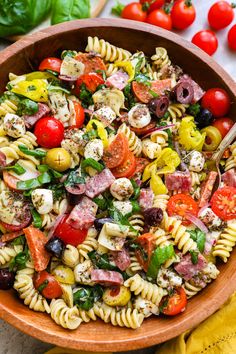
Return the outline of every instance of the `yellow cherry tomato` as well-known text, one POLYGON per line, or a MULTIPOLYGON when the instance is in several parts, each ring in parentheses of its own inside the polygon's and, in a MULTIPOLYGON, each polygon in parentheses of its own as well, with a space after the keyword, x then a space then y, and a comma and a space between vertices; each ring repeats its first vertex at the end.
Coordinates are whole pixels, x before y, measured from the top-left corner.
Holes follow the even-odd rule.
POLYGON ((124 286, 120 286, 119 288, 107 288, 103 294, 103 300, 107 305, 112 306, 126 306, 129 301, 131 297, 131 293, 129 289, 124 286))
POLYGON ((205 136, 205 141, 203 146, 203 150, 210 151, 215 151, 216 149, 219 145, 222 140, 222 137, 218 129, 213 126, 208 126, 201 130, 202 133, 205 133, 206 137, 205 136))
POLYGON ((48 166, 55 170, 59 172, 63 172, 70 168, 71 164, 71 157, 68 151, 63 148, 54 148, 52 149, 51 149, 46 153, 45 162, 48 166))
POLYGON ((75 279, 73 270, 70 268, 63 265, 59 265, 54 269, 52 273, 55 277, 58 282, 69 285, 73 285, 75 283, 75 279))

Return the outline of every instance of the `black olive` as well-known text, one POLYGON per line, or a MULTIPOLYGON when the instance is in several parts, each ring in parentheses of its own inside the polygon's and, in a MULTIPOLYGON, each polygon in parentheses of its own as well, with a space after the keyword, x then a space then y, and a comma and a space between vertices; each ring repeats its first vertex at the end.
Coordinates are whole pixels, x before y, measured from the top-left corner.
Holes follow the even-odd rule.
POLYGON ((195 118, 195 121, 197 125, 200 129, 210 125, 212 124, 213 120, 214 119, 212 114, 208 109, 202 108, 201 107, 200 111, 195 118))
POLYGON ((150 100, 148 104, 149 110, 159 118, 162 118, 166 112, 169 106, 169 99, 167 96, 163 96, 159 98, 154 98, 150 100))
POLYGON ((113 219, 109 218, 101 218, 99 219, 95 219, 94 224, 95 227, 97 231, 101 231, 102 228, 104 224, 109 223, 113 223, 114 221, 113 219))
POLYGON ((192 85, 187 81, 183 81, 181 82, 175 86, 174 91, 176 96, 176 100, 181 103, 184 104, 189 104, 193 101, 194 95, 194 91, 192 85))
POLYGON ((12 288, 13 286, 15 277, 13 272, 12 272, 7 269, 0 269, 0 289, 3 290, 8 290, 12 288))
POLYGON ((145 225, 150 226, 155 226, 159 225, 162 221, 163 217, 163 213, 162 209, 158 208, 148 208, 150 209, 146 209, 143 214, 144 216, 145 225))
POLYGON ((53 255, 58 258, 61 258, 64 250, 65 250, 65 246, 66 247, 64 243, 60 238, 56 237, 53 237, 46 243, 45 248, 46 250, 53 255))

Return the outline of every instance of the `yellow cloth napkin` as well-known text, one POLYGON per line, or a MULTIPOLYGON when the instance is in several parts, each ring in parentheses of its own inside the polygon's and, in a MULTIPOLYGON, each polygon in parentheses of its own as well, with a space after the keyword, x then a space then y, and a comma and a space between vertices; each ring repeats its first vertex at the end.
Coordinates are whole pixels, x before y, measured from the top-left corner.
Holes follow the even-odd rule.
MULTIPOLYGON (((193 330, 185 332, 178 337, 167 342, 162 345, 157 349, 156 354, 236 354, 236 292, 223 307, 193 330)), ((76 351, 57 347, 44 354, 93 354, 92 352, 76 351)), ((99 354, 104 354, 100 352, 99 354)))

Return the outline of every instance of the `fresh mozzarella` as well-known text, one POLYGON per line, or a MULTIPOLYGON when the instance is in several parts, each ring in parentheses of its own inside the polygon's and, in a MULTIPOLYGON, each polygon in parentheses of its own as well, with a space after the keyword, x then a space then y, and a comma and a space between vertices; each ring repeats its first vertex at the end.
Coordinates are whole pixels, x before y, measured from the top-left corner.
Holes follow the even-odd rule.
POLYGON ((60 75, 72 77, 76 79, 84 73, 85 65, 81 62, 69 56, 66 56, 62 62, 62 64, 60 70, 60 75))
POLYGON ((189 170, 192 171, 197 172, 201 172, 203 168, 205 163, 205 159, 203 155, 199 152, 197 151, 193 151, 190 156, 189 165, 189 170))
POLYGON ((148 125, 151 121, 151 116, 149 111, 146 105, 142 104, 137 104, 129 111, 128 116, 128 121, 131 126, 135 128, 142 128, 148 125))
POLYGON ((129 179, 125 178, 119 178, 114 181, 110 187, 110 191, 113 197, 121 201, 124 200, 129 199, 133 193, 134 192, 132 184, 129 179))
POLYGON ((91 158, 97 161, 98 161, 102 158, 103 154, 103 144, 101 140, 99 139, 95 139, 90 141, 89 141, 85 148, 84 152, 84 156, 87 160, 87 158, 91 158))
POLYGON ((14 138, 19 138, 23 136, 26 132, 26 129, 23 117, 19 117, 18 115, 10 113, 7 113, 5 117, 4 118, 3 125, 4 131, 5 129, 6 134, 14 138))
POLYGON ((39 214, 46 214, 50 212, 53 208, 53 194, 51 190, 47 189, 36 189, 32 192, 31 196, 34 207, 35 207, 39 214))

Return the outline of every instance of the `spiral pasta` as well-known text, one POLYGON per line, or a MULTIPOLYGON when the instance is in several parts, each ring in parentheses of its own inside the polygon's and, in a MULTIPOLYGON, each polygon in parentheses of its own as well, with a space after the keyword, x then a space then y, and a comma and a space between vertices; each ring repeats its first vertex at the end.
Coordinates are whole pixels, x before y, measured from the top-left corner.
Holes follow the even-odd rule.
POLYGON ((233 168, 236 168, 236 141, 235 143, 231 145, 230 150, 232 154, 226 161, 225 167, 225 171, 227 171, 233 168))
POLYGON ((142 151, 142 145, 141 141, 133 131, 124 123, 119 127, 118 131, 119 133, 123 133, 127 138, 129 143, 129 149, 133 152, 135 156, 140 156, 140 155, 142 151))
POLYGON ((165 194, 159 194, 161 195, 156 195, 154 196, 153 207, 155 208, 159 208, 163 210, 164 211, 166 211, 168 202, 170 197, 169 195, 165 194))
POLYGON ((51 317, 56 323, 64 328, 68 329, 73 330, 79 327, 82 321, 82 320, 79 315, 79 311, 77 307, 75 305, 72 309, 66 305, 65 301, 61 299, 57 299, 57 300, 53 299, 51 302, 50 307, 51 313, 51 317))
POLYGON ((23 251, 23 246, 19 245, 17 245, 12 247, 10 246, 5 246, 1 248, 0 249, 0 266, 2 266, 9 262, 18 254, 23 251))
POLYGON ((73 245, 68 244, 65 249, 63 253, 62 258, 63 263, 69 267, 74 268, 79 262, 79 253, 76 247, 72 246, 73 245))
POLYGON ((170 60, 166 49, 162 47, 157 47, 155 51, 157 52, 151 57, 151 59, 153 62, 153 64, 158 68, 156 69, 160 69, 165 66, 169 66, 171 65, 171 61, 170 60))
POLYGON ((218 257, 220 258, 226 263, 228 258, 229 258, 234 246, 235 246, 236 242, 236 220, 232 220, 227 222, 227 226, 223 232, 221 233, 219 238, 216 243, 216 244, 213 249, 213 253, 212 253, 214 257, 218 257))
POLYGON ((136 213, 129 217, 128 221, 132 227, 129 232, 128 235, 129 238, 134 238, 141 234, 143 234, 142 233, 144 229, 144 216, 140 213, 136 213))
POLYGON ((87 46, 85 50, 88 52, 93 51, 99 53, 104 60, 106 61, 113 62, 126 60, 130 58, 132 54, 128 51, 110 44, 110 43, 102 39, 98 40, 100 39, 97 37, 88 37, 88 42, 87 46))
POLYGON ((134 292, 135 295, 139 295, 144 299, 151 300, 154 304, 158 305, 160 302, 162 298, 166 294, 165 290, 164 290, 156 285, 141 278, 140 274, 135 274, 134 276, 128 279, 124 282, 124 286, 125 286, 130 289, 131 292, 134 292))

